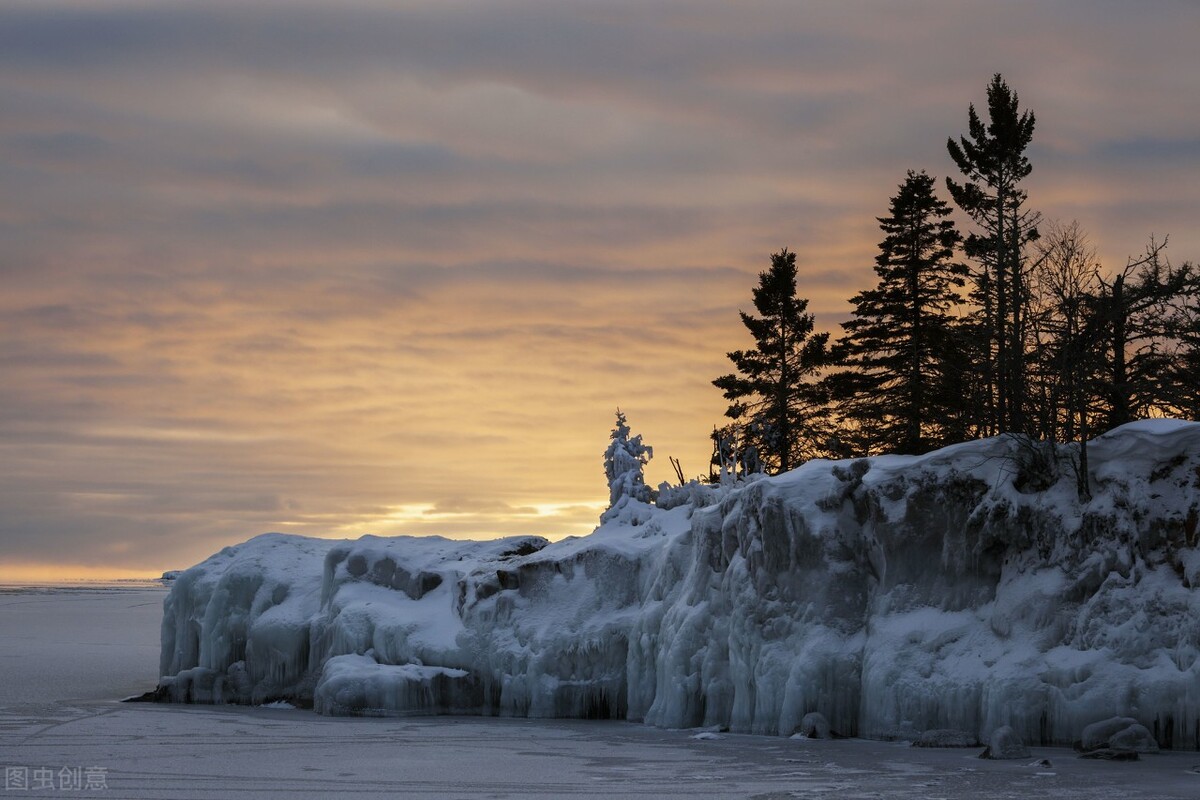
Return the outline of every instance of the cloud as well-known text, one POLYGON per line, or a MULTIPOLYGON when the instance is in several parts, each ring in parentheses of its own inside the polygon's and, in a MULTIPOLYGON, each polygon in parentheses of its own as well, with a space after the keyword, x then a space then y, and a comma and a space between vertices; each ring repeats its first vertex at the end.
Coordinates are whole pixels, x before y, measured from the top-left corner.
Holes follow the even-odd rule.
POLYGON ((515 507, 502 501, 494 500, 485 500, 463 497, 441 498, 430 507, 421 512, 428 516, 453 515, 484 515, 499 514, 507 516, 516 515, 526 516, 538 514, 538 510, 532 506, 525 506, 515 507))
POLYGON ((798 253, 802 288, 821 324, 834 330, 850 311, 845 299, 871 281, 880 215, 908 168, 946 175, 945 138, 961 134, 993 71, 1002 71, 1038 116, 1030 199, 1049 217, 1080 218, 1109 264, 1140 250, 1148 233, 1171 234, 1173 257, 1195 259, 1200 243, 1193 221, 1200 186, 1193 106, 1200 66, 1192 40, 1200 15, 1193 3, 1007 3, 1000 5, 853 3, 358 3, 347 6, 302 2, 173 4, 42 0, 7 4, 0 15, 0 281, 0 558, 29 564, 70 553, 115 568, 174 567, 266 528, 344 537, 359 532, 564 535, 586 531, 606 493, 599 460, 617 404, 658 452, 649 481, 669 478, 668 453, 695 474, 708 462, 708 432, 725 407, 710 379, 728 370, 725 352, 748 344, 737 317, 770 253, 786 246, 798 253))

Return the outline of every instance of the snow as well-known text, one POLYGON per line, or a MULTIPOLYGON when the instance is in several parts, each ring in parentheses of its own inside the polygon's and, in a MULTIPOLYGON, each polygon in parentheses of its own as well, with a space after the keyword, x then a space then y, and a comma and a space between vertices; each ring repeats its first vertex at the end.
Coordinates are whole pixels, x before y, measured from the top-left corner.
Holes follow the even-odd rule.
POLYGON ((465 670, 407 664, 401 665, 380 664, 372 656, 347 654, 330 658, 326 663, 314 692, 316 712, 337 715, 389 716, 402 711, 417 714, 428 714, 477 711, 482 707, 476 686, 465 670))
POLYGON ((274 702, 262 704, 260 707, 270 709, 286 709, 293 710, 297 707, 286 701, 274 701, 274 702))
POLYGON ((337 541, 268 534, 225 550, 177 577, 164 607, 160 685, 176 701, 255 704, 281 699, 336 715, 462 714, 629 719, 675 729, 710 727, 740 733, 791 735, 816 711, 841 735, 914 740, 926 731, 953 730, 984 742, 1002 726, 1028 744, 1070 744, 1089 724, 1118 715, 1137 720, 1166 748, 1200 747, 1200 554, 1197 549, 1200 484, 1200 424, 1157 420, 1128 424, 1089 445, 1091 500, 1079 500, 1068 447, 1053 451, 1010 436, 962 444, 919 457, 889 456, 850 462, 814 461, 783 475, 673 498, 665 509, 625 495, 592 535, 551 543, 533 536, 481 542, 405 537, 337 541))
MULTIPOLYGON (((1174 752, 1145 756, 1136 764, 1080 760, 1068 749, 1034 748, 1030 761, 980 761, 977 750, 914 749, 906 743, 857 740, 792 740, 724 733, 717 739, 692 740, 696 730, 663 730, 624 722, 451 717, 373 719, 321 716, 308 709, 113 702, 125 694, 150 688, 156 671, 155 640, 164 587, 120 591, 0 590, 0 687, 9 692, 0 699, 0 764, 6 768, 57 771, 64 767, 101 768, 108 788, 96 796, 154 800, 319 796, 435 798, 484 796, 588 798, 713 796, 717 797, 976 798, 980 800, 1049 795, 1064 800, 1179 800, 1196 797, 1200 782, 1200 755, 1174 752)), ((65 789, 11 791, 12 796, 61 797, 65 789)))
POLYGON ((624 413, 617 409, 615 426, 611 434, 611 442, 604 455, 605 474, 610 487, 610 504, 602 519, 606 520, 619 514, 624 506, 631 502, 644 504, 652 498, 650 488, 644 484, 643 468, 653 456, 653 448, 643 443, 640 434, 631 438, 624 413))

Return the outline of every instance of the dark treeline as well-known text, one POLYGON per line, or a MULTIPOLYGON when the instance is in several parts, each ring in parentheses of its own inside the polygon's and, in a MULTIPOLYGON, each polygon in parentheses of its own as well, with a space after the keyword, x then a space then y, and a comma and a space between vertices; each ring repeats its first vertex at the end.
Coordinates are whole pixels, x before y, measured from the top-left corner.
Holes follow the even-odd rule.
POLYGON ((1022 183, 1033 168, 1025 154, 1034 134, 1035 116, 1019 107, 1017 96, 998 74, 988 86, 986 119, 969 107, 967 133, 946 143, 959 177, 945 179, 946 192, 971 225, 964 235, 955 224, 950 204, 939 196, 935 177, 910 170, 878 221, 883 235, 875 261, 876 285, 849 298, 854 308, 838 339, 817 330, 806 299, 798 297, 796 255, 785 249, 774 255, 753 291, 754 314, 740 314, 755 343, 752 349, 728 353, 736 371, 713 381, 728 400, 730 423, 714 431, 713 466, 729 472, 784 471, 812 457, 856 457, 887 452, 916 454, 967 439, 1009 434, 1028 442, 1078 443, 1081 494, 1086 494, 1086 440, 1133 419, 1152 416, 1200 418, 1200 271, 1191 263, 1173 266, 1164 253, 1166 241, 1151 240, 1143 253, 1115 271, 1101 265, 1080 224, 1045 223, 1030 206, 1022 183))

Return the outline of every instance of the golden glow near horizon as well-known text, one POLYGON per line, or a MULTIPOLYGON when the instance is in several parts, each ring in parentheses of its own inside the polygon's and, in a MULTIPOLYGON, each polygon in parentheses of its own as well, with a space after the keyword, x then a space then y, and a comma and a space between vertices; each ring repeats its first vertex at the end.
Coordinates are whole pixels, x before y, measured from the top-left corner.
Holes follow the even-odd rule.
POLYGON ((126 580, 152 580, 160 578, 164 570, 151 570, 117 567, 100 567, 94 565, 65 561, 52 563, 45 562, 29 564, 17 563, 8 563, 0 564, 0 585, 61 585, 66 583, 104 582, 126 580))
POLYGON ((647 482, 672 479, 669 454, 691 475, 703 474, 724 403, 710 381, 730 368, 724 353, 749 343, 737 316, 771 253, 785 246, 798 253, 801 287, 823 328, 837 332, 853 292, 872 283, 879 217, 908 168, 947 174, 946 137, 961 134, 993 71, 1001 71, 1036 117, 1030 203, 1049 218, 1080 219, 1111 266, 1140 251, 1149 233, 1170 234, 1173 260, 1200 258, 1200 153, 1193 107, 1200 57, 1191 41, 1200 13, 1191 6, 1096 10, 1079 2, 994 8, 931 3, 919 13, 880 3, 866 12, 840 3, 639 7, 525 2, 508 7, 366 3, 335 9, 295 3, 270 11, 235 3, 119 6, 45 1, 0 9, 0 163, 5 187, 0 206, 0 575, 128 576, 185 567, 228 545, 268 530, 332 537, 402 534, 472 537, 587 534, 607 499, 601 459, 617 405, 656 452, 647 482))

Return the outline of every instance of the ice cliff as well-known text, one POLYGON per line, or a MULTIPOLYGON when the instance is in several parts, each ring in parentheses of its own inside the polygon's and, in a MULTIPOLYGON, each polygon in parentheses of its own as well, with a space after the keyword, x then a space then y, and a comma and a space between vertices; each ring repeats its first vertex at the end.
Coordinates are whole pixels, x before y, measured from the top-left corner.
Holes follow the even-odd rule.
POLYGON ((808 712, 819 711, 841 734, 871 737, 909 736, 930 729, 959 729, 982 737, 1007 724, 1027 743, 1071 743, 1089 723, 1119 715, 1141 721, 1164 747, 1200 749, 1200 425, 1158 420, 1126 425, 1089 446, 1092 499, 1079 501, 1070 454, 1004 437, 959 445, 918 457, 887 456, 852 462, 813 461, 791 472, 723 492, 711 490, 670 509, 629 501, 589 536, 550 543, 534 536, 482 542, 402 537, 333 541, 269 533, 226 549, 178 576, 164 605, 160 693, 176 701, 259 703, 285 698, 330 714, 454 713, 625 718, 667 727, 726 726, 735 731, 790 735, 808 712))

